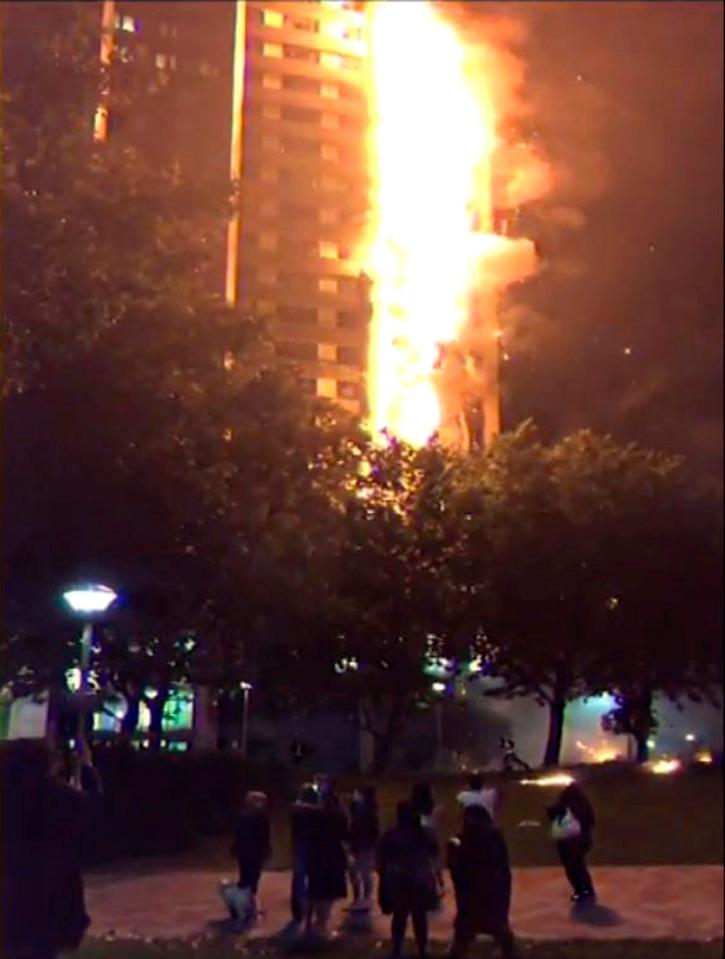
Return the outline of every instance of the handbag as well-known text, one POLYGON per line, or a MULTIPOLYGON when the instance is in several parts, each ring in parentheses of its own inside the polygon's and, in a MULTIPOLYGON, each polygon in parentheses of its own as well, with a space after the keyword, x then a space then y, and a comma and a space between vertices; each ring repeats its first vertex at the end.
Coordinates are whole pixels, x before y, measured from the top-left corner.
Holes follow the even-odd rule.
POLYGON ((552 822, 551 830, 552 838, 556 841, 563 841, 580 837, 582 830, 580 822, 568 808, 565 813, 552 822))

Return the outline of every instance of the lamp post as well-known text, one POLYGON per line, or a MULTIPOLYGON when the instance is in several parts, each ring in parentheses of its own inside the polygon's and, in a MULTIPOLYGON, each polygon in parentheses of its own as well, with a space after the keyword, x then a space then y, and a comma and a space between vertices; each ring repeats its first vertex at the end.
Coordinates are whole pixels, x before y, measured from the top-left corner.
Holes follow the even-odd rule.
MULTIPOLYGON (((77 615, 83 618, 84 623, 80 641, 80 692, 83 700, 87 694, 89 685, 88 679, 90 655, 93 637, 93 615, 104 613, 117 598, 117 594, 110 588, 99 584, 93 585, 88 584, 67 590, 63 595, 64 600, 77 615)), ((80 743, 84 738, 83 709, 78 713, 78 739, 80 743)))
POLYGON ((249 710, 249 703, 250 693, 253 687, 249 682, 242 682, 239 684, 243 695, 243 708, 242 725, 241 748, 241 753, 243 758, 247 758, 248 744, 249 710))

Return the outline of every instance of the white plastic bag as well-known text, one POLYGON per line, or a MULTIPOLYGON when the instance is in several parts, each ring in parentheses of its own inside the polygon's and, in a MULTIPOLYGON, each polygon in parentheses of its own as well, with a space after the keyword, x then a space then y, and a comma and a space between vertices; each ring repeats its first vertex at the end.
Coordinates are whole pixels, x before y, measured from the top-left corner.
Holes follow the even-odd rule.
POLYGON ((556 841, 562 841, 570 839, 577 838, 581 835, 581 825, 579 821, 568 808, 563 815, 552 822, 551 830, 552 838, 556 841))
POLYGON ((242 922, 247 921, 251 904, 251 899, 250 890, 246 889, 240 889, 236 883, 228 880, 225 880, 220 883, 219 893, 232 918, 242 922))

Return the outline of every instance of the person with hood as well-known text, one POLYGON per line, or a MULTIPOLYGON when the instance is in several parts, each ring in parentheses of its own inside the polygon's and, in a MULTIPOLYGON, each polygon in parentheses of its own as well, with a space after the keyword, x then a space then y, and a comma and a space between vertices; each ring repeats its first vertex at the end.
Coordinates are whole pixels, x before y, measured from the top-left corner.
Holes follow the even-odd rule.
POLYGON ((432 831, 422 825, 419 811, 409 802, 399 802, 397 808, 397 825, 383 835, 378 847, 379 896, 380 907, 385 915, 391 915, 392 959, 401 958, 408 918, 412 918, 414 934, 420 958, 426 955, 428 936, 428 912, 437 908, 439 900, 439 890, 436 872, 439 854, 438 843, 432 831))
POLYGON ((504 838, 484 805, 474 804, 465 809, 462 833, 449 842, 449 868, 455 893, 457 911, 454 926, 454 941, 450 959, 463 959, 479 934, 491 936, 498 944, 505 959, 514 959, 516 954, 514 939, 509 922, 512 883, 508 852, 504 838))
POLYGON ((83 853, 88 844, 101 790, 86 742, 81 741, 79 757, 80 790, 59 779, 59 760, 43 740, 20 739, 4 743, 0 752, 0 777, 2 781, 0 889, 2 924, 0 939, 3 959, 55 959, 61 952, 78 949, 90 922, 85 906, 82 872, 83 853))
POLYGON ((347 856, 345 845, 348 839, 348 827, 347 818, 332 785, 329 780, 319 793, 319 803, 309 813, 304 859, 304 867, 307 880, 307 904, 305 933, 326 941, 329 935, 329 922, 334 901, 347 898, 347 856))
POLYGON ((350 876, 353 892, 352 911, 370 911, 373 891, 373 876, 375 865, 375 850, 380 834, 376 789, 372 786, 364 786, 354 794, 350 809, 350 821, 349 846, 351 859, 350 876))
POLYGON ((239 877, 234 897, 229 896, 230 889, 227 887, 222 893, 233 917, 246 925, 255 921, 259 914, 257 896, 259 883, 264 864, 271 854, 271 829, 269 816, 267 810, 267 797, 265 793, 257 792, 250 792, 246 795, 244 806, 236 822, 234 838, 231 851, 237 861, 239 877))
POLYGON ((560 860, 573 891, 571 898, 574 902, 592 901, 596 898, 592 879, 586 865, 586 857, 592 847, 595 818, 593 809, 586 795, 577 783, 571 783, 563 790, 555 803, 547 809, 547 813, 552 823, 552 835, 556 842, 560 860))

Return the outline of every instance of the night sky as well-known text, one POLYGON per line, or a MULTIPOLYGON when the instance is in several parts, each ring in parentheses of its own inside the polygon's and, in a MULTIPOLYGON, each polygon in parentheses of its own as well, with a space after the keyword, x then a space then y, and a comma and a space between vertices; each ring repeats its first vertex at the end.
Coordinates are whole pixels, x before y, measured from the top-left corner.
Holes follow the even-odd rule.
MULTIPOLYGON (((531 414, 546 432, 587 426, 686 454, 698 471, 716 476, 722 469, 723 190, 723 31, 722 4, 705 2, 563 3, 505 3, 505 10, 523 20, 528 34, 520 51, 527 65, 527 97, 533 109, 531 123, 542 146, 560 172, 554 192, 526 213, 526 232, 538 239, 546 265, 539 276, 517 292, 512 336, 507 347, 505 421, 508 426, 531 414)), ((494 6, 476 4, 484 18, 494 6)))

